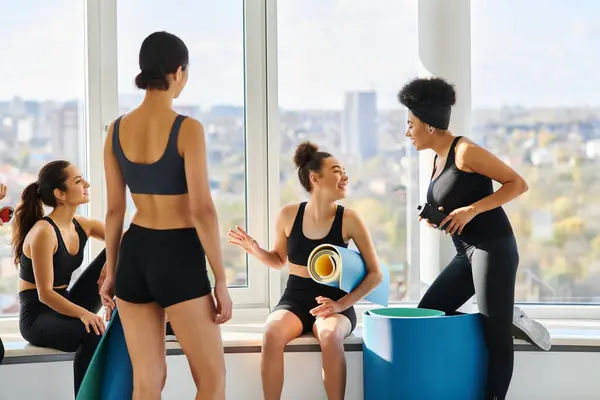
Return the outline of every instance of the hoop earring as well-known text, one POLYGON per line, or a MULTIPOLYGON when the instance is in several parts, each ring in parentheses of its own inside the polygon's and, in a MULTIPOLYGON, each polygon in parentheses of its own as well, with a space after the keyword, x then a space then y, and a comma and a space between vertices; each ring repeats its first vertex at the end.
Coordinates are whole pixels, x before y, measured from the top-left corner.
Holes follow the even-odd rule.
POLYGON ((433 134, 435 130, 435 128, 431 127, 429 127, 428 130, 429 134, 433 134))

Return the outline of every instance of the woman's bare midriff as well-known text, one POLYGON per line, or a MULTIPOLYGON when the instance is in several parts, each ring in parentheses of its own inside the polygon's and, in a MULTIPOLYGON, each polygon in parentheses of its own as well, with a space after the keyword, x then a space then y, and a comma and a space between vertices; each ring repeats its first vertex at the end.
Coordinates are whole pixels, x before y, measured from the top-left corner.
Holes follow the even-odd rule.
POLYGON ((290 263, 289 266, 289 273, 295 275, 305 278, 310 278, 310 275, 306 266, 302 266, 290 263))
MULTIPOLYGON (((37 290, 37 288, 36 284, 31 283, 19 278, 19 292, 26 290, 31 290, 33 289, 37 290)), ((55 290, 64 289, 68 287, 68 285, 61 285, 63 286, 54 287, 55 290)))
POLYGON ((194 222, 190 211, 189 198, 188 194, 180 195, 156 195, 134 194, 132 196, 137 210, 132 220, 133 224, 155 230, 193 228, 194 222))

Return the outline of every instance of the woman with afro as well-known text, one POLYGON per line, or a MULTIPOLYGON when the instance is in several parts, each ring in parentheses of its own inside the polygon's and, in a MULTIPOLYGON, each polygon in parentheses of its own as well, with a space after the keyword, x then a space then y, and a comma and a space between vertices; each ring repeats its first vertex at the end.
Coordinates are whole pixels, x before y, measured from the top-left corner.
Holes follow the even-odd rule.
MULTIPOLYGON (((448 315, 457 314, 456 310, 475 294, 483 321, 484 333, 489 353, 489 364, 485 399, 504 399, 509 387, 513 371, 513 331, 546 351, 550 346, 550 335, 542 325, 530 319, 519 309, 514 306, 515 281, 519 258, 517 243, 509 220, 502 206, 527 191, 528 185, 521 176, 493 154, 464 137, 455 135, 449 131, 451 108, 457 100, 454 87, 441 78, 415 78, 403 87, 398 96, 401 104, 408 108, 408 128, 406 134, 417 151, 430 149, 435 152, 434 164, 427 193, 427 203, 448 215, 440 224, 440 228, 451 237, 457 253, 429 288, 420 302, 419 307, 443 311, 448 315), (497 191, 493 191, 493 180, 502 185, 497 191)), ((424 220, 431 228, 439 228, 429 221, 424 220)))

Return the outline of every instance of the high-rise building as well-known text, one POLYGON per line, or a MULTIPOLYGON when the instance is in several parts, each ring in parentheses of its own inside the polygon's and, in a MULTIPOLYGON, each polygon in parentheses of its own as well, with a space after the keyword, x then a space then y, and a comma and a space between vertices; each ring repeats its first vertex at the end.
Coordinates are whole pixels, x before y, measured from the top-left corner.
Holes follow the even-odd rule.
POLYGON ((52 119, 51 132, 50 131, 52 152, 54 159, 64 159, 76 165, 83 170, 84 168, 85 157, 83 136, 80 132, 79 116, 79 105, 76 101, 66 103, 55 109, 52 119))
POLYGON ((346 93, 341 126, 341 141, 342 151, 346 154, 356 155, 363 159, 369 159, 376 155, 378 148, 377 125, 377 97, 376 92, 370 91, 368 92, 350 92, 346 93))

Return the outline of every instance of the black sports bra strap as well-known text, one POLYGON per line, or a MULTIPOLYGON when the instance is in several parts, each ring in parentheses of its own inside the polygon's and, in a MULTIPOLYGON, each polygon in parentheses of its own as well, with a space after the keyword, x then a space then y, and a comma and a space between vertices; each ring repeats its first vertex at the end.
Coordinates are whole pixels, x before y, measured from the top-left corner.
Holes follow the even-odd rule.
POLYGON ((46 216, 42 217, 42 219, 50 223, 54 229, 57 233, 60 233, 60 231, 58 227, 55 223, 50 217, 46 216))
POLYGON ((175 154, 179 155, 177 144, 178 144, 178 138, 180 130, 181 125, 186 116, 182 115, 178 115, 175 120, 172 126, 167 145, 166 154, 175 154))
POLYGON ((431 176, 430 179, 430 180, 433 179, 434 176, 436 172, 436 165, 437 159, 438 157, 436 153, 434 156, 434 157, 431 176))
POLYGON ((305 209, 307 203, 306 202, 302 202, 299 206, 292 228, 292 232, 299 228, 301 232, 302 231, 302 227, 303 217, 305 209))
POLYGON ((50 217, 46 216, 45 216, 41 219, 50 223, 52 226, 54 230, 57 237, 58 244, 59 248, 61 246, 65 246, 60 230, 56 224, 50 217))
POLYGON ((334 220, 334 224, 338 223, 341 224, 343 216, 344 207, 340 205, 337 205, 335 218, 334 220))
POLYGON ((80 238, 80 240, 83 235, 86 240, 87 238, 87 234, 81 225, 77 220, 75 217, 73 220, 73 222, 80 238))
POLYGON ((458 142, 462 137, 463 136, 457 136, 453 141, 449 150, 447 157, 447 161, 450 160, 454 161, 455 155, 455 148, 458 142))
POLYGON ((122 158, 124 157, 124 153, 122 148, 120 144, 119 133, 120 122, 122 117, 123 116, 119 116, 115 121, 113 126, 113 130, 112 143, 113 152, 117 157, 122 158))

